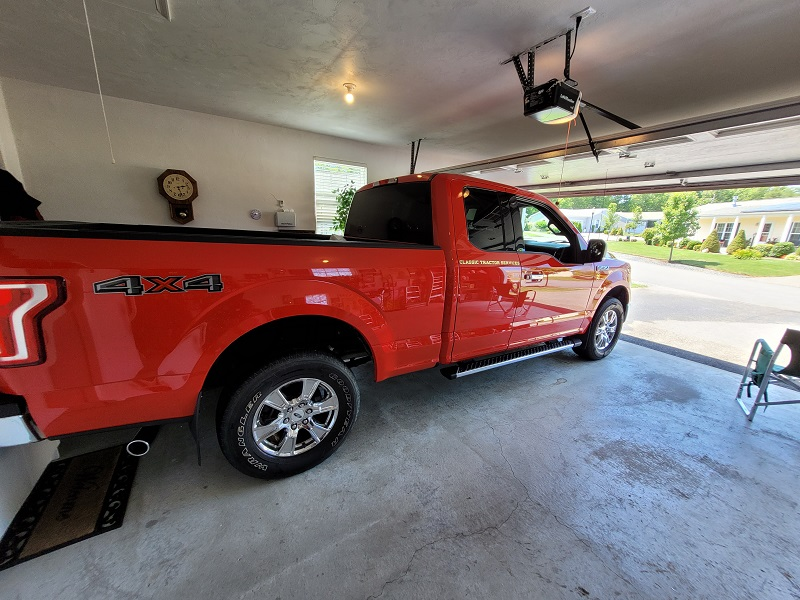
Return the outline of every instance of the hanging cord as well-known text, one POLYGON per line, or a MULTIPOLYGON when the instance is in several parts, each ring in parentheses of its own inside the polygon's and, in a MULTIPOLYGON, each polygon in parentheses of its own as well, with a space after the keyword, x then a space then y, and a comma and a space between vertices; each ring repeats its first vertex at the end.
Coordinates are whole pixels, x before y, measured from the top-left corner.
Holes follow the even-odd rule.
POLYGON ((570 63, 577 47, 577 39, 580 23, 582 18, 579 15, 576 19, 576 23, 574 33, 575 38, 570 51, 570 46, 573 30, 566 31, 566 43, 565 66, 563 74, 564 76, 564 80, 571 85, 577 86, 577 82, 570 77, 570 63))
POLYGON ((603 194, 604 202, 607 196, 607 188, 608 174, 608 170, 606 170, 604 184, 604 189, 603 194))
POLYGON ((577 46, 578 32, 582 17, 578 16, 576 19, 576 24, 574 32, 574 36, 573 47, 571 54, 569 55, 570 61, 574 55, 577 46))
POLYGON ((86 0, 83 0, 83 5, 86 21, 94 67, 100 99, 103 116, 108 140, 111 159, 111 164, 116 164, 114 156, 106 112, 103 95, 101 87, 95 51, 93 41, 86 0))
POLYGON ((571 125, 573 121, 569 121, 564 150, 564 155, 562 161, 562 165, 560 177, 559 182, 559 190, 558 188, 559 195, 559 199, 561 196, 561 188, 563 180, 563 175, 569 141, 569 137, 571 128, 571 125))

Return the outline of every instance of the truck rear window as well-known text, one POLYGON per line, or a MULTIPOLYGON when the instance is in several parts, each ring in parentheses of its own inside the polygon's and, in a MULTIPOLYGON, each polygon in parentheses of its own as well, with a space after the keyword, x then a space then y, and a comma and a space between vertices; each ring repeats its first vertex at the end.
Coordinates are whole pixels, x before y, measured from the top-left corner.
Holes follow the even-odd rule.
POLYGON ((349 213, 345 230, 345 237, 349 239, 363 239, 433 245, 433 231, 430 182, 422 181, 405 183, 384 185, 363 190, 356 193, 349 213))

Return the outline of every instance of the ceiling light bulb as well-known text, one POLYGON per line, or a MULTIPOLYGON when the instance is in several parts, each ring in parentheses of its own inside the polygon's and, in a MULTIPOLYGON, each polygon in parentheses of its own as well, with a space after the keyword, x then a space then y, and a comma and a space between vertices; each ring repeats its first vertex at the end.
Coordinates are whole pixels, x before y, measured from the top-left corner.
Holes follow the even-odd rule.
POLYGON ((346 88, 347 92, 344 97, 346 102, 351 105, 354 101, 354 96, 353 91, 356 86, 352 83, 346 83, 342 85, 346 88))

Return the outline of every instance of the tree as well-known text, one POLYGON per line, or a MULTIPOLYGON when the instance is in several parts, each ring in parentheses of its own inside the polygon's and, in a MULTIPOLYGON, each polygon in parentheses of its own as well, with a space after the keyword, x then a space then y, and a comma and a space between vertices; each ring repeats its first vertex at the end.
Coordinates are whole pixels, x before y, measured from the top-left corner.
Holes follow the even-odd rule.
POLYGON ((640 225, 642 221, 642 210, 640 206, 636 205, 633 209, 633 218, 626 224, 625 228, 628 233, 633 233, 640 225))
POLYGON ((610 235, 611 230, 615 228, 618 218, 617 210, 618 206, 614 201, 608 205, 606 214, 603 218, 602 225, 602 231, 607 234, 607 239, 610 235))
POLYGON ((712 229, 712 230, 702 243, 701 247, 701 251, 706 250, 712 253, 720 253, 720 244, 718 234, 716 229, 712 229))
MULTIPOLYGON (((639 205, 643 211, 661 211, 666 203, 670 194, 661 192, 657 193, 626 195, 588 196, 586 197, 562 198, 560 207, 572 209, 591 208, 607 208, 612 201, 619 206, 627 204, 628 206, 639 205)), ((750 188, 741 188, 722 190, 708 190, 692 192, 682 192, 694 195, 697 199, 696 206, 712 203, 719 203, 732 202, 735 196, 738 201, 745 201, 761 199, 789 198, 800 196, 800 186, 776 186, 774 187, 750 188)))
POLYGON ((697 198, 696 194, 688 192, 671 193, 663 208, 664 218, 656 228, 664 242, 670 244, 670 254, 667 262, 671 262, 674 247, 674 243, 677 239, 691 235, 699 228, 699 223, 696 208, 697 198))
POLYGON ((335 231, 344 231, 351 204, 356 191, 355 183, 352 181, 341 188, 334 190, 333 193, 336 199, 337 203, 336 215, 333 220, 332 224, 335 231))
POLYGON ((740 229, 739 231, 728 246, 726 252, 731 255, 736 251, 744 249, 747 247, 746 235, 745 234, 744 229, 740 229))
POLYGON ((661 211, 668 198, 668 193, 651 193, 649 194, 634 195, 632 200, 636 205, 640 206, 643 211, 661 211))

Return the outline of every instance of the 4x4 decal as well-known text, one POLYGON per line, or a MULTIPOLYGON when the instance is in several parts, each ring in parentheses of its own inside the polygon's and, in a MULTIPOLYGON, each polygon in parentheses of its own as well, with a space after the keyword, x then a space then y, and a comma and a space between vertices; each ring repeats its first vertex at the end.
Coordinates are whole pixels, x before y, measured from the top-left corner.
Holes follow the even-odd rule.
POLYGON ((94 294, 120 293, 130 296, 135 296, 165 292, 176 293, 192 291, 220 292, 224 289, 220 274, 208 274, 190 278, 182 276, 169 276, 165 277, 149 276, 121 276, 93 283, 94 294), (146 290, 143 280, 150 286, 146 290))

